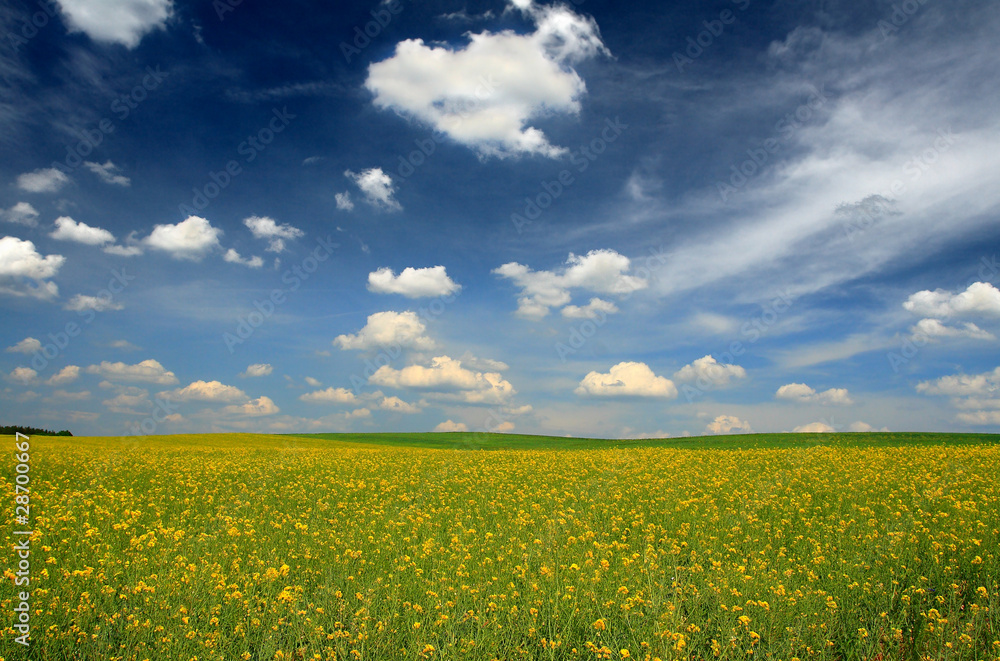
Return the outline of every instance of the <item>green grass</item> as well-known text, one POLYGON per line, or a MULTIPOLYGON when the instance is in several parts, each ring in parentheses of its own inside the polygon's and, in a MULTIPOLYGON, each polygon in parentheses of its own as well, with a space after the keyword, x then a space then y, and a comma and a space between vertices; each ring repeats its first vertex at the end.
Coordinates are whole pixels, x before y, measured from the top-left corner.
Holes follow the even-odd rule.
POLYGON ((852 447, 877 447, 988 444, 1000 444, 1000 435, 911 432, 894 433, 890 432, 814 434, 760 434, 629 440, 603 439, 464 432, 444 433, 374 433, 296 434, 289 437, 357 444, 436 449, 515 450, 544 450, 632 448, 721 449, 807 448, 817 446, 852 447))

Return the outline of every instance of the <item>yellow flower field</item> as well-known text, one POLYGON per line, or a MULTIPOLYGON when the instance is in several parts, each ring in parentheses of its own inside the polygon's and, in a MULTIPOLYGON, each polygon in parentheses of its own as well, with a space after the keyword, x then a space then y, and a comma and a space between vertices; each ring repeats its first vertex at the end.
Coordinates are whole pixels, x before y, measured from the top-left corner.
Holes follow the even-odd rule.
MULTIPOLYGON (((1000 445, 967 445, 894 448, 724 449, 439 450, 355 445, 244 434, 196 439, 32 439, 32 659, 217 660, 262 659, 1000 659, 1000 445)), ((8 570, 2 597, 4 659, 30 658, 12 640, 13 575, 8 570)), ((0 476, 3 494, 13 493, 11 470, 0 476)))

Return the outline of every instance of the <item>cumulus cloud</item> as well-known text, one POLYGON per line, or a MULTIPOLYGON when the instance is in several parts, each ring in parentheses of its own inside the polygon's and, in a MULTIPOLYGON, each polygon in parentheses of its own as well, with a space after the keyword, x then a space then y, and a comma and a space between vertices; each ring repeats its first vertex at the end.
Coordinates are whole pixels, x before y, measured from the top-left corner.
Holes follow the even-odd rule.
POLYGON ((32 354, 42 349, 42 344, 40 340, 31 337, 27 337, 16 344, 6 348, 5 352, 13 353, 32 354))
POLYGON ((84 166, 93 173, 97 175, 103 182, 111 185, 130 186, 131 182, 130 178, 120 174, 120 168, 109 160, 102 164, 88 161, 84 162, 84 166))
POLYGON ((735 416, 727 415, 719 415, 711 422, 706 427, 706 433, 717 435, 734 434, 746 434, 753 433, 750 423, 735 416))
POLYGON ((285 239, 292 240, 304 236, 304 231, 287 224, 279 224, 273 219, 269 217, 252 216, 245 219, 244 223, 251 231, 255 238, 269 241, 268 251, 280 253, 285 250, 285 239))
MULTIPOLYGON (((363 193, 364 201, 376 209, 384 211, 401 211, 402 207, 395 198, 396 189, 391 176, 383 172, 382 168, 374 167, 356 173, 350 170, 346 170, 344 175, 353 182, 363 193)), ((354 208, 349 196, 344 199, 349 206, 342 207, 339 195, 337 198, 338 208, 354 208)))
POLYGON ((371 418, 371 413, 370 409, 366 408, 360 408, 343 414, 345 418, 349 420, 355 419, 371 418))
POLYGON ((470 43, 460 48, 426 45, 422 39, 409 39, 398 43, 392 57, 370 65, 365 85, 374 95, 375 106, 415 118, 477 152, 482 157, 508 157, 535 154, 550 157, 562 156, 568 150, 551 144, 544 133, 529 123, 544 116, 579 113, 586 86, 572 65, 601 53, 608 53, 595 22, 572 11, 567 5, 544 7, 519 1, 514 5, 537 27, 532 34, 517 34, 510 30, 467 35, 470 43))
POLYGON ((326 389, 301 395, 299 399, 304 402, 322 404, 343 404, 352 405, 357 404, 359 400, 353 392, 344 388, 337 388, 331 387, 326 389))
POLYGON ((51 193, 58 192, 63 186, 69 182, 68 176, 61 171, 55 168, 46 168, 19 175, 17 179, 17 185, 22 190, 33 193, 51 193))
POLYGON ((469 427, 464 423, 457 423, 449 419, 438 424, 433 430, 435 432, 467 432, 469 427))
POLYGON ((620 312, 615 304, 595 297, 585 306, 568 305, 561 310, 562 316, 566 318, 579 319, 598 319, 605 315, 620 312))
POLYGON ((159 393, 159 396, 169 400, 185 402, 190 401, 217 402, 245 402, 248 398, 247 394, 239 388, 223 384, 217 380, 208 382, 200 380, 193 382, 187 386, 171 391, 159 393))
POLYGON ((467 351, 460 358, 463 365, 471 369, 485 371, 494 371, 501 372, 509 369, 509 365, 502 361, 491 359, 477 357, 467 351))
POLYGON ((136 47, 144 35, 156 29, 163 29, 173 10, 173 0, 57 0, 71 31, 83 32, 95 41, 120 44, 128 48, 136 47))
POLYGON ((437 297, 450 295, 459 291, 462 287, 456 283, 447 275, 445 266, 422 268, 407 267, 397 276, 391 268, 383 267, 369 274, 368 281, 368 289, 374 293, 393 294, 399 294, 409 298, 437 297))
POLYGON ((230 248, 223 256, 224 261, 241 265, 256 269, 262 267, 264 263, 262 258, 258 256, 253 256, 249 258, 244 258, 234 249, 230 248))
POLYGON ((989 395, 1000 390, 1000 366, 991 372, 974 375, 958 374, 945 376, 935 380, 921 382, 916 387, 917 392, 928 395, 942 395, 954 397, 977 396, 989 395))
POLYGON ((10 208, 5 210, 0 209, 0 218, 4 221, 31 227, 36 226, 39 213, 31 204, 24 202, 18 202, 10 208))
POLYGON ((744 368, 737 365, 720 363, 709 354, 685 366, 673 375, 676 380, 686 382, 707 382, 717 387, 725 387, 734 379, 741 379, 746 377, 746 372, 744 368))
POLYGON ((338 210, 351 211, 354 209, 354 204, 348 191, 335 194, 336 206, 338 210))
MULTIPOLYGON (((648 280, 627 274, 631 266, 631 260, 613 250, 593 250, 580 257, 571 252, 562 271, 534 271, 522 264, 511 262, 494 269, 493 273, 510 280, 521 289, 518 300, 518 315, 525 318, 538 320, 546 316, 552 307, 562 307, 571 303, 571 289, 578 289, 599 294, 623 296, 648 287, 648 280)), ((591 300, 589 312, 596 313, 601 305, 594 307, 594 300, 591 300)), ((571 309, 570 315, 577 313, 584 308, 571 309)))
POLYGON ((944 324, 939 319, 926 318, 919 321, 911 330, 914 337, 933 338, 962 338, 984 340, 996 340, 994 335, 980 328, 975 323, 967 322, 959 326, 952 326, 944 324))
POLYGON ((16 296, 27 296, 42 299, 51 299, 58 295, 58 287, 48 279, 57 275, 65 260, 62 255, 53 255, 43 256, 37 251, 33 242, 10 236, 0 238, 0 292, 16 296))
POLYGON ((575 390, 575 394, 603 397, 645 397, 671 399, 677 397, 677 390, 675 384, 667 378, 655 375, 650 366, 640 362, 623 362, 611 367, 609 373, 589 372, 575 390))
POLYGON ((139 387, 131 386, 115 387, 115 396, 102 402, 102 403, 110 412, 134 415, 152 406, 147 390, 139 387))
POLYGON ((242 404, 226 406, 219 411, 220 415, 239 417, 259 417, 273 415, 280 412, 280 408, 268 396, 261 396, 258 398, 242 404))
POLYGON ((805 384, 797 383, 782 385, 776 392, 776 398, 801 403, 811 403, 833 405, 850 405, 854 403, 850 397, 847 389, 832 388, 819 393, 814 389, 805 384))
POLYGON ((307 376, 304 379, 307 384, 313 387, 322 387, 322 382, 312 377, 307 376))
POLYGON ((49 236, 54 239, 77 242, 82 244, 98 246, 114 242, 116 237, 110 232, 101 228, 89 226, 82 222, 78 222, 67 216, 63 216, 56 219, 55 224, 55 229, 49 236))
POLYGON ((47 380, 45 384, 52 386, 62 386, 73 382, 80 377, 80 366, 70 365, 65 367, 47 380))
POLYGON ((417 349, 431 349, 434 345, 433 341, 425 335, 426 327, 415 312, 409 311, 402 312, 387 311, 371 314, 367 319, 367 323, 357 334, 337 336, 333 343, 343 350, 366 350, 374 348, 396 346, 417 349))
POLYGON ((836 430, 830 425, 824 422, 815 422, 804 425, 798 426, 793 429, 793 433, 834 433, 836 430))
POLYGON ((20 385, 28 385, 33 383, 37 380, 38 373, 33 369, 25 367, 17 367, 6 376, 7 380, 20 385))
POLYGON ((375 405, 377 409, 387 411, 406 414, 417 414, 421 412, 421 408, 413 404, 404 401, 398 397, 394 396, 384 396, 379 399, 375 405))
POLYGON ((474 404, 493 404, 506 403, 516 392, 512 385, 497 372, 481 372, 469 370, 462 366, 461 361, 445 356, 440 356, 432 359, 429 365, 411 365, 398 370, 387 365, 379 368, 368 380, 372 384, 400 389, 413 389, 433 392, 436 397, 474 404))
POLYGON ((177 384, 178 380, 173 372, 167 371, 156 359, 148 359, 134 365, 129 365, 122 362, 115 362, 103 361, 98 365, 91 365, 86 369, 86 373, 99 375, 111 381, 130 381, 169 385, 177 384))
POLYGON ((972 284, 963 292, 955 294, 941 289, 934 291, 924 290, 911 295, 903 305, 906 310, 925 317, 945 318, 965 314, 981 314, 1000 315, 1000 291, 990 283, 978 282, 972 284))
POLYGON ((269 364, 263 364, 259 363, 249 365, 244 372, 239 375, 239 376, 247 378, 252 377, 261 377, 269 375, 273 372, 273 366, 269 364))
POLYGON ((848 431, 853 432, 871 432, 876 431, 887 432, 891 431, 887 427, 877 430, 871 425, 862 421, 856 421, 849 426, 848 431))
POLYGON ((152 233, 143 242, 150 248, 168 253, 175 259, 183 260, 200 261, 210 252, 219 247, 219 238, 223 233, 221 229, 214 228, 207 219, 190 215, 187 219, 177 224, 156 225, 152 233))
POLYGON ((102 312, 112 310, 120 310, 124 309, 124 305, 120 303, 116 303, 111 297, 100 297, 77 294, 63 308, 67 310, 80 312, 91 311, 102 312))

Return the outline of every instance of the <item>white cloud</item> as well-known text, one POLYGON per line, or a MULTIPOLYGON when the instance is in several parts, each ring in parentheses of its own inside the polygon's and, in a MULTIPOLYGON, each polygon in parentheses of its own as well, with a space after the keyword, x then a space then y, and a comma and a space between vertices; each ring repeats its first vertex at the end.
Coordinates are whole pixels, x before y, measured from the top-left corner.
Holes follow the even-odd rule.
POLYGON ((90 391, 70 392, 64 390, 55 390, 52 394, 52 399, 57 399, 71 401, 83 401, 89 399, 91 395, 90 391))
POLYGON ((248 398, 245 392, 238 388, 223 384, 217 380, 208 382, 200 380, 193 382, 187 386, 171 391, 159 393, 159 396, 172 401, 237 402, 245 402, 248 398))
POLYGON ((148 396, 149 394, 147 390, 139 387, 129 386, 115 388, 116 396, 101 403, 113 413, 135 414, 144 409, 148 409, 152 404, 148 396))
POLYGON ((102 42, 117 43, 129 48, 133 48, 138 45, 144 35, 155 29, 163 29, 173 10, 173 0, 57 0, 71 30, 85 33, 93 40, 102 42))
POLYGON ((706 427, 706 433, 718 435, 734 434, 746 434, 753 433, 750 423, 735 416, 727 415, 719 415, 711 422, 706 427))
POLYGON ((33 193, 52 193, 56 192, 69 182, 69 178, 61 171, 55 168, 45 168, 36 170, 32 172, 19 175, 17 179, 17 185, 22 190, 33 193))
POLYGON ((340 335, 334 340, 334 344, 344 350, 364 350, 381 347, 397 346, 418 349, 431 349, 434 345, 433 341, 425 335, 426 327, 415 312, 409 311, 402 312, 387 311, 371 314, 367 319, 367 324, 355 335, 340 335))
POLYGON ((17 367, 7 375, 7 379, 12 382, 22 385, 28 385, 35 382, 38 375, 38 373, 33 369, 25 367, 17 367))
POLYGON ((360 408, 344 414, 345 419, 351 420, 352 419, 362 419, 371 417, 371 411, 367 408, 360 408))
POLYGON ((322 404, 354 404, 358 403, 358 398, 353 392, 344 388, 337 388, 331 387, 324 390, 314 392, 301 395, 299 399, 304 402, 322 404))
POLYGON ((368 381, 372 384, 402 389, 414 389, 434 392, 436 397, 474 404, 489 404, 506 403, 516 392, 512 385, 497 372, 483 372, 473 371, 462 367, 461 361, 445 356, 432 358, 430 366, 410 365, 398 371, 386 365, 379 368, 368 381))
POLYGON ((312 377, 307 376, 304 380, 309 385, 313 387, 320 387, 323 385, 321 381, 312 377))
POLYGON ((27 226, 36 226, 39 213, 31 204, 24 202, 18 202, 10 208, 5 210, 0 209, 0 218, 4 221, 27 226))
POLYGON ((516 6, 537 25, 534 33, 520 35, 510 30, 468 34, 469 42, 464 48, 426 45, 420 38, 399 42, 392 57, 370 65, 365 86, 375 95, 375 106, 413 117, 476 151, 481 156, 507 157, 536 154, 555 158, 565 153, 565 149, 551 144, 543 132, 529 124, 532 120, 557 114, 577 114, 587 86, 571 65, 601 53, 607 53, 595 22, 575 13, 565 5, 542 7, 520 1, 516 6))
POLYGON ((972 284, 963 292, 955 294, 941 289, 934 291, 924 290, 911 295, 903 305, 905 309, 921 316, 942 318, 965 314, 981 313, 995 315, 1000 315, 1000 291, 990 283, 982 282, 977 282, 972 284))
POLYGON ((509 365, 502 361, 491 359, 477 357, 467 351, 459 359, 463 365, 471 369, 483 371, 494 371, 501 372, 509 369, 509 365))
POLYGON ((876 431, 887 432, 891 431, 887 427, 877 430, 871 425, 862 421, 856 421, 850 425, 848 431, 853 432, 871 432, 876 431))
POLYGON ((508 421, 503 421, 496 425, 489 428, 488 431, 492 433, 507 433, 513 431, 515 428, 515 423, 508 421))
POLYGON ((231 263, 235 263, 256 269, 262 267, 264 263, 262 258, 258 256, 253 256, 249 258, 244 258, 234 249, 230 248, 223 256, 224 261, 231 263))
POLYGON ((261 377, 269 375, 273 372, 273 366, 269 364, 252 364, 247 367, 246 371, 240 374, 241 377, 261 377))
POLYGON ((132 257, 144 254, 144 250, 140 246, 136 245, 120 246, 122 245, 111 245, 103 248, 103 253, 125 257, 132 257))
POLYGON ((263 396, 243 404, 226 406, 219 411, 220 414, 225 416, 246 417, 259 417, 273 415, 280 412, 280 408, 268 396, 263 396))
MULTIPOLYGON (((401 211, 402 207, 394 197, 396 190, 390 175, 383 172, 381 168, 376 167, 364 170, 360 173, 356 173, 350 170, 346 170, 344 175, 356 184, 362 192, 367 203, 377 209, 384 211, 401 211)), ((338 196, 338 208, 340 208, 340 200, 338 196)), ((354 208, 352 202, 350 208, 354 208)), ((346 202, 350 202, 349 197, 346 202)))
POLYGON ((73 382, 80 376, 80 366, 70 365, 65 367, 47 380, 47 385, 54 386, 59 386, 68 384, 73 382))
POLYGON ((675 379, 686 382, 707 382, 717 387, 725 387, 734 379, 741 379, 746 377, 746 370, 739 365, 718 363, 711 355, 707 355, 685 366, 674 374, 675 379))
POLYGON ((393 294, 399 294, 409 298, 434 297, 446 296, 457 292, 462 288, 447 275, 445 266, 440 266, 416 269, 408 266, 397 276, 392 269, 385 267, 369 274, 368 283, 368 289, 374 293, 393 294))
POLYGON ((600 319, 603 315, 619 313, 619 310, 615 304, 595 297, 585 306, 568 305, 561 310, 562 316, 566 318, 583 319, 600 319))
POLYGON ((335 194, 336 206, 338 210, 351 211, 354 209, 354 204, 348 191, 335 194))
POLYGON ((379 410, 389 411, 398 413, 409 414, 416 414, 421 412, 421 408, 413 404, 408 403, 395 396, 385 396, 380 399, 376 405, 379 410))
POLYGON ((213 250, 219 247, 219 238, 223 233, 221 229, 212 227, 208 219, 190 215, 187 219, 177 224, 156 225, 152 233, 144 240, 145 244, 151 248, 169 253, 174 259, 199 261, 213 250))
POLYGON ((131 182, 130 178, 120 174, 120 168, 109 160, 102 164, 88 161, 84 162, 84 166, 93 173, 97 175, 103 182, 111 185, 130 186, 131 182))
POLYGON ((914 337, 935 338, 963 338, 985 340, 992 340, 997 339, 994 335, 980 328, 975 323, 967 322, 960 326, 949 326, 937 319, 926 318, 919 321, 911 330, 914 337))
MULTIPOLYGON (((510 280, 521 289, 519 297, 517 315, 536 320, 547 316, 551 308, 566 306, 571 300, 570 289, 579 289, 599 294, 623 296, 648 287, 647 280, 626 273, 631 267, 631 260, 613 250, 603 249, 589 251, 584 257, 570 253, 564 269, 560 272, 550 271, 532 271, 529 267, 512 261, 494 269, 493 273, 510 280)), ((596 313, 599 307, 590 309, 596 313)))
POLYGON ((110 343, 109 347, 125 351, 132 351, 139 350, 139 347, 126 340, 115 340, 110 343))
POLYGON ((32 354, 42 349, 42 343, 37 338, 27 337, 14 345, 6 348, 5 352, 13 353, 32 354))
POLYGON ((110 232, 101 228, 89 226, 82 222, 77 222, 72 218, 65 215, 56 219, 55 224, 55 229, 49 236, 54 239, 77 242, 82 244, 98 246, 114 242, 116 237, 110 232))
POLYGON ((793 433, 834 433, 836 430, 828 424, 824 422, 815 422, 804 425, 798 426, 793 429, 793 433))
POLYGON ((124 305, 120 303, 116 303, 111 297, 106 298, 79 294, 73 297, 63 308, 67 310, 80 312, 87 311, 91 311, 102 312, 110 310, 120 310, 124 309, 124 305))
POLYGON ((435 432, 467 432, 469 427, 464 423, 457 423, 449 419, 449 420, 440 423, 432 430, 435 432))
POLYGON ((623 362, 611 367, 609 373, 604 374, 593 371, 587 374, 575 390, 575 394, 603 397, 616 397, 620 396, 637 397, 649 397, 671 399, 677 397, 677 390, 675 384, 667 378, 655 375, 650 366, 640 362, 623 362))
POLYGON ((0 292, 17 296, 29 296, 41 299, 51 299, 58 295, 58 286, 48 280, 58 273, 65 260, 62 255, 49 255, 44 257, 37 252, 33 243, 10 236, 0 237, 0 292), (30 284, 24 280, 33 280, 30 284))
POLYGON ((964 412, 957 414, 957 419, 961 422, 971 425, 978 426, 987 426, 1000 425, 1000 410, 993 410, 991 411, 984 411, 964 412))
POLYGON ((245 219, 244 223, 251 231, 255 238, 269 240, 268 251, 280 253, 285 250, 285 239, 292 240, 304 236, 304 231, 287 224, 278 224, 274 219, 267 217, 252 216, 245 219))
POLYGON ((160 363, 153 359, 148 359, 134 365, 128 365, 122 362, 115 362, 103 361, 98 365, 91 365, 86 369, 86 373, 99 375, 109 380, 133 381, 167 385, 177 384, 178 380, 175 374, 164 369, 160 363))
POLYGON ((945 376, 933 381, 926 381, 919 383, 916 387, 917 392, 928 395, 942 395, 954 397, 989 395, 1000 390, 1000 366, 993 371, 976 375, 957 374, 945 376))
POLYGON ((802 403, 812 403, 834 405, 850 405, 854 403, 847 389, 832 388, 818 394, 813 388, 805 384, 797 383, 782 385, 776 392, 776 398, 802 403))

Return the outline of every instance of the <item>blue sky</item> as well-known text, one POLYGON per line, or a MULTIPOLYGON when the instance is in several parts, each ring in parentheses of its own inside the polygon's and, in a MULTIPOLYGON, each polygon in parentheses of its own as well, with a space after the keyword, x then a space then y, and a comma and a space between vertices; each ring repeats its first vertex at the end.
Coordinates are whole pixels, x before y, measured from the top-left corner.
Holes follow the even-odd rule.
POLYGON ((506 431, 610 438, 734 432, 908 430, 1000 431, 1000 221, 1000 76, 996 68, 1000 11, 990 2, 646 2, 372 2, 334 8, 325 3, 184 2, 179 0, 43 0, 0 7, 0 307, 0 415, 6 424, 27 424, 90 434, 244 431, 506 431))

